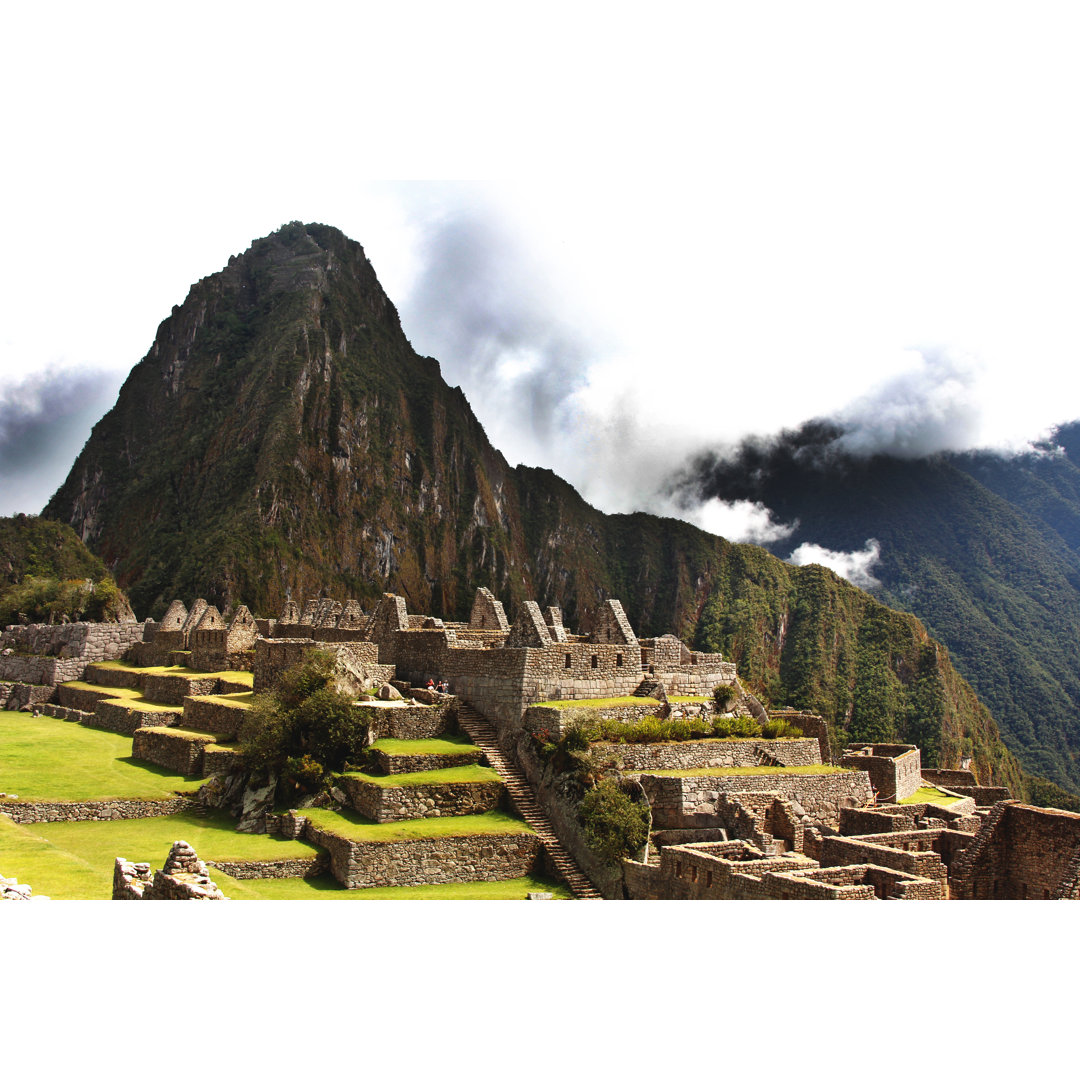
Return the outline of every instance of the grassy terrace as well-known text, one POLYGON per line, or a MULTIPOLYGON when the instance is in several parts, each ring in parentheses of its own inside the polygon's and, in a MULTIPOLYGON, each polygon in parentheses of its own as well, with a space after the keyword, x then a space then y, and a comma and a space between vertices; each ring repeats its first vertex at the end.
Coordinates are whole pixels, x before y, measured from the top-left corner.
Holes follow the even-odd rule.
POLYGON ((565 886, 534 875, 501 881, 462 883, 405 887, 389 887, 346 889, 328 875, 310 879, 250 879, 238 881, 211 867, 211 876, 228 897, 241 900, 524 900, 528 892, 552 892, 556 899, 572 899, 572 894, 565 886))
POLYGON ((930 804, 948 806, 960 801, 960 797, 949 795, 934 786, 922 786, 914 794, 900 801, 903 804, 930 804))
POLYGON ((301 812, 317 827, 346 839, 375 842, 394 842, 433 837, 527 833, 532 831, 527 824, 500 811, 493 811, 480 815, 431 818, 376 824, 354 812, 345 810, 306 809, 301 812))
POLYGON ((211 701, 227 707, 243 709, 248 709, 254 696, 253 690, 219 695, 200 695, 198 700, 211 701))
POLYGON ((494 769, 477 765, 465 766, 409 773, 399 773, 387 776, 371 775, 357 771, 343 774, 357 780, 385 788, 422 786, 428 784, 477 783, 500 782, 499 775, 494 769))
POLYGON ((17 794, 22 801, 77 801, 108 798, 166 798, 180 791, 195 791, 201 783, 131 758, 131 737, 89 728, 50 717, 0 711, 0 789, 17 794))
POLYGON ((765 775, 815 775, 847 773, 852 771, 841 767, 828 765, 806 765, 789 767, 777 766, 755 766, 719 768, 702 768, 686 770, 665 770, 651 769, 630 771, 638 773, 646 772, 650 775, 677 777, 712 776, 765 775))
MULTIPOLYGON (((557 709, 618 707, 625 706, 641 706, 660 707, 661 703, 657 698, 628 696, 600 699, 566 700, 555 700, 536 703, 538 706, 557 709)), ((671 700, 699 700, 698 699, 668 699, 671 700)))
POLYGON ((110 899, 114 859, 119 855, 134 862, 145 861, 160 869, 173 842, 178 839, 189 841, 203 860, 219 859, 247 860, 309 857, 319 850, 306 842, 235 832, 235 820, 224 814, 213 814, 203 818, 187 812, 166 817, 124 821, 53 823, 20 826, 0 817, 1 872, 30 884, 36 893, 59 899, 110 899))
POLYGON ((114 687, 107 687, 80 681, 73 681, 65 684, 79 689, 93 691, 99 695, 98 700, 124 705, 142 711, 156 711, 181 713, 183 707, 164 705, 147 700, 140 691, 132 688, 114 687))
POLYGON ((181 666, 165 666, 141 667, 121 661, 102 661, 88 666, 92 668, 98 668, 128 671, 142 674, 183 676, 191 678, 216 678, 253 687, 253 673, 249 671, 229 671, 203 672, 181 666))
POLYGON ((476 745, 463 736, 448 735, 438 738, 412 740, 389 738, 377 739, 369 749, 381 751, 392 756, 439 755, 469 754, 477 751, 476 745))

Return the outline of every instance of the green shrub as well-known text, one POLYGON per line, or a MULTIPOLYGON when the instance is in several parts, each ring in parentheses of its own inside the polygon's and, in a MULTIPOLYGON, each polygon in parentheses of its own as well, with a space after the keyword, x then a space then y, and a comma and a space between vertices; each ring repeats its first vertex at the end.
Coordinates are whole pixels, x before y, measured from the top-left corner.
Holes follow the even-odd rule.
POLYGON ((366 747, 368 728, 349 697, 328 686, 334 674, 334 657, 323 652, 312 652, 300 664, 286 672, 273 692, 256 695, 246 713, 238 735, 239 748, 250 767, 282 772, 300 790, 309 792, 322 786, 326 773, 342 769, 347 761, 361 759, 366 747))
POLYGON ((649 813, 648 804, 636 802, 621 788, 615 779, 605 778, 586 794, 581 803, 580 814, 587 844, 605 865, 615 867, 624 858, 636 856, 648 839, 649 813))
POLYGON ((103 578, 96 582, 86 579, 60 580, 54 577, 40 576, 27 576, 19 583, 4 590, 0 596, 0 626, 16 623, 23 614, 31 622, 62 622, 65 617, 70 621, 115 621, 127 605, 122 593, 110 578, 103 578))
POLYGON ((718 712, 724 712, 728 710, 731 704, 738 697, 738 691, 734 685, 720 684, 715 687, 712 695, 714 704, 718 712))

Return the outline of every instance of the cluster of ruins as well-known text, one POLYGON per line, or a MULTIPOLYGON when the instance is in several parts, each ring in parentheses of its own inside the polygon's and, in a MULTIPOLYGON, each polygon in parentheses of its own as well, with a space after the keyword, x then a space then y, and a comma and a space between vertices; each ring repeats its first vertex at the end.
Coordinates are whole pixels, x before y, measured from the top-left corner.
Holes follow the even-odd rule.
MULTIPOLYGON (((573 720, 557 704, 586 701, 595 716, 628 724, 655 711, 673 712, 672 698, 695 699, 684 708, 708 714, 716 687, 733 687, 731 709, 764 719, 782 717, 800 736, 617 746, 623 776, 638 785, 649 805, 652 833, 647 851, 623 862, 618 887, 604 892, 633 899, 1035 899, 1080 897, 1080 815, 1025 806, 1003 789, 980 785, 971 770, 923 770, 918 746, 857 743, 834 751, 822 718, 788 709, 768 714, 738 681, 735 665, 714 654, 695 652, 671 635, 639 640, 618 600, 602 603, 588 635, 569 632, 558 608, 524 602, 512 623, 490 590, 478 589, 467 623, 409 614, 404 598, 386 593, 372 612, 325 598, 287 604, 277 619, 256 618, 243 606, 225 616, 203 600, 173 603, 160 622, 8 628, 0 639, 0 707, 48 712, 132 735, 136 757, 214 780, 239 764, 237 752, 214 741, 235 735, 236 717, 210 698, 229 691, 228 673, 251 671, 255 692, 272 688, 281 673, 316 648, 332 652, 358 706, 384 694, 413 699, 372 721, 372 736, 423 738, 458 726, 468 734, 467 716, 489 727, 494 740, 477 760, 516 759, 564 848, 583 868, 591 865, 581 834, 550 789, 540 789, 521 750, 539 728, 558 737, 573 720), (112 709, 87 688, 63 689, 98 661, 123 658, 139 668, 180 667, 188 674, 142 676, 139 685, 182 712, 184 733, 170 732, 177 715, 112 709), (449 681, 447 696, 417 689, 433 678, 449 681), (923 787, 937 790, 930 802, 918 800, 923 787)), ((473 813, 504 798, 506 775, 468 793, 419 787, 411 794, 339 778, 340 800, 374 821, 436 813, 473 813)), ((164 872, 117 860, 115 891, 129 898, 212 896, 215 888, 192 851, 175 849, 164 872)), ((298 835, 306 829, 330 853, 321 863, 352 888, 374 883, 355 868, 370 856, 294 814, 266 815, 265 828, 298 835)), ((500 858, 520 868, 534 864, 547 844, 542 835, 503 840, 500 858)), ((3 805, 18 820, 34 820, 32 806, 3 805)), ((393 868, 378 871, 389 883, 402 883, 393 868)), ((80 820, 94 814, 80 803, 80 820)))

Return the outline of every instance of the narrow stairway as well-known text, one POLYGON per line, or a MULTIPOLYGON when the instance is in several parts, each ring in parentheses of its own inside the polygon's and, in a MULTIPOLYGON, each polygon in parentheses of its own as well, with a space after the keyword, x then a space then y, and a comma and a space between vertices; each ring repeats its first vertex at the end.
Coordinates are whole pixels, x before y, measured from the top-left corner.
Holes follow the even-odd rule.
POLYGON ((461 729, 484 753, 489 763, 499 775, 516 810, 539 837, 545 849, 550 863, 578 899, 602 899, 601 895, 584 874, 559 841, 534 796, 531 788, 518 767, 507 759, 499 747, 494 728, 477 710, 463 701, 458 710, 458 722, 461 729))

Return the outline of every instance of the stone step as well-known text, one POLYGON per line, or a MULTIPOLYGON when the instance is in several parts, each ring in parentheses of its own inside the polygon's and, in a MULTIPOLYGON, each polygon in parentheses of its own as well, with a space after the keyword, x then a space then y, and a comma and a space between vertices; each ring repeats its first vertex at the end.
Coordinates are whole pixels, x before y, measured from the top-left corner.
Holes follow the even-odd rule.
POLYGON ((458 711, 458 722, 462 731, 483 750, 486 758, 502 779, 512 803, 517 811, 539 837, 551 864, 578 899, 600 899, 601 895, 561 844, 534 796, 531 787, 516 765, 504 756, 498 745, 495 731, 488 721, 474 708, 466 702, 462 702, 458 711))

